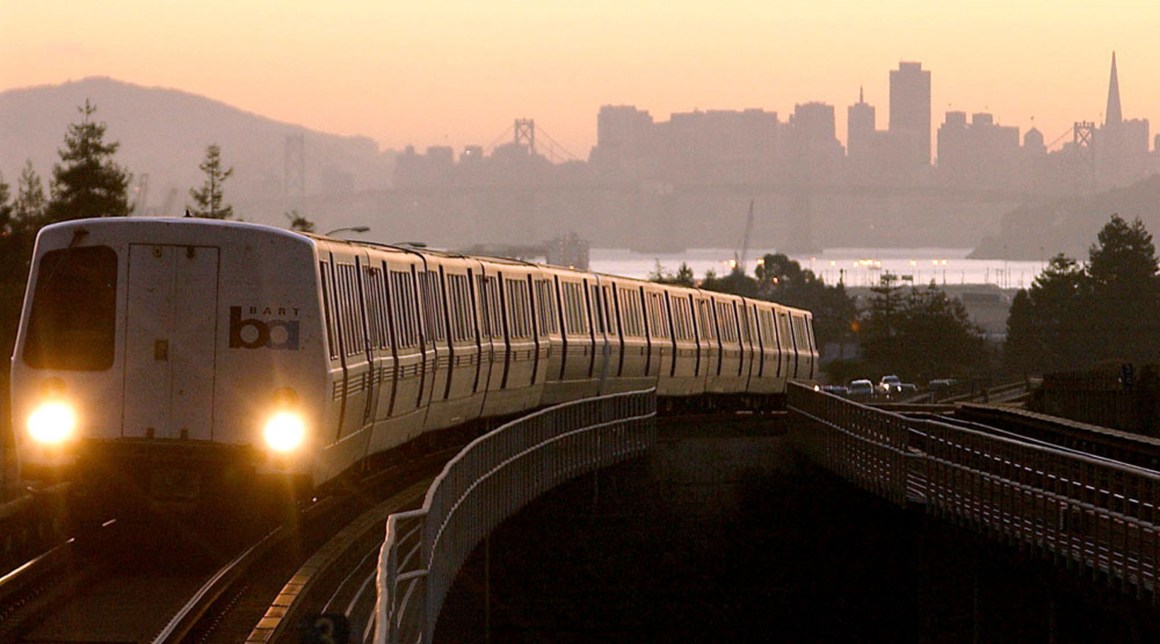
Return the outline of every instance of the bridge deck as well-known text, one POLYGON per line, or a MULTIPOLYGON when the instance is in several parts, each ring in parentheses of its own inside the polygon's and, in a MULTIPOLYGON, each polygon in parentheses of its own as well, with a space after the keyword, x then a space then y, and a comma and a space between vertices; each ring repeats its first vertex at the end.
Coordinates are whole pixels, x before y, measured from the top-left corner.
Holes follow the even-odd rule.
POLYGON ((486 570, 491 576, 491 635, 496 641, 751 641, 756 638, 797 641, 1021 639, 1036 640, 1052 630, 1083 640, 1128 637, 1132 628, 1160 634, 1160 627, 1125 623, 1118 607, 1088 592, 1088 584, 947 524, 859 491, 797 456, 778 427, 764 433, 701 420, 683 425, 662 424, 652 455, 561 487, 501 526, 491 537, 487 564, 481 548, 472 555, 449 595, 435 636, 441 641, 479 640, 485 624, 484 602, 486 570))

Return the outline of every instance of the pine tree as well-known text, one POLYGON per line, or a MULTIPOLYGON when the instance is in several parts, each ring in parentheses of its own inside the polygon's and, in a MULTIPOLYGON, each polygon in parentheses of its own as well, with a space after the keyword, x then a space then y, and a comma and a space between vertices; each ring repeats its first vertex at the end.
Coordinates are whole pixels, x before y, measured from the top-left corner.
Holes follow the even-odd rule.
POLYGON ((1098 321, 1106 338, 1092 347, 1090 357, 1093 361, 1105 360, 1151 362, 1160 359, 1160 285, 1157 273, 1157 257, 1152 238, 1138 218, 1130 225, 1116 214, 1098 233, 1098 244, 1091 246, 1087 271, 1090 279, 1092 299, 1090 309, 1093 320, 1098 321))
POLYGON ((4 180, 2 174, 0 174, 0 235, 7 236, 10 232, 14 208, 10 202, 11 196, 10 186, 4 180))
POLYGON ((47 206, 47 200, 41 179, 35 171, 31 160, 28 160, 20 175, 17 185, 17 193, 13 206, 12 218, 22 224, 35 227, 41 222, 44 217, 47 206))
POLYGON ((225 180, 233 174, 233 168, 223 169, 221 161, 220 148, 217 144, 212 144, 207 147, 206 158, 198 167, 205 173, 205 182, 200 190, 192 190, 188 192, 196 205, 190 211, 193 216, 197 217, 217 219, 231 219, 233 215, 232 206, 223 205, 223 195, 222 186, 225 180))
POLYGON ((120 143, 104 141, 107 124, 96 122, 91 118, 97 109, 86 99, 85 106, 78 108, 82 116, 81 122, 69 125, 64 142, 64 148, 59 150, 61 162, 53 166, 52 195, 46 209, 47 221, 51 222, 90 217, 127 216, 131 210, 128 193, 130 176, 125 169, 114 162, 113 157, 120 143))

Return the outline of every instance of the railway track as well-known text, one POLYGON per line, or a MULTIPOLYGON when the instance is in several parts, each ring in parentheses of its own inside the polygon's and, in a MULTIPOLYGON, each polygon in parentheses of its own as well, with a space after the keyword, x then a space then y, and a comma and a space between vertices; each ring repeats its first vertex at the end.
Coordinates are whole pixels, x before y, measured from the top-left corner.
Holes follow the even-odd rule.
POLYGON ((78 536, 0 577, 0 641, 101 641, 214 642, 263 641, 291 634, 305 615, 332 610, 346 597, 342 612, 362 614, 360 632, 367 630, 367 592, 372 606, 375 589, 364 569, 382 542, 386 515, 421 504, 426 487, 457 448, 450 448, 406 459, 363 480, 348 493, 324 498, 281 525, 256 526, 229 534, 211 525, 166 524, 163 520, 132 525, 113 520, 91 533, 78 536), (334 590, 355 583, 356 590, 334 590))

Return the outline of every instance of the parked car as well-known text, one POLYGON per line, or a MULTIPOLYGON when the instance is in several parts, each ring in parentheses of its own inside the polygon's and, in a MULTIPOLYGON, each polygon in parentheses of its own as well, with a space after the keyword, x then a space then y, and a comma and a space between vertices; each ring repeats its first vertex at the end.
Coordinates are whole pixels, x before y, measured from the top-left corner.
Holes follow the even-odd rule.
POLYGON ((857 379, 850 382, 848 389, 848 393, 851 398, 860 399, 868 399, 872 397, 874 393, 874 385, 869 379, 857 379))
POLYGON ((901 387, 902 383, 899 377, 895 375, 886 375, 881 378, 878 386, 879 392, 885 395, 893 395, 901 392, 901 387))
POLYGON ((847 396, 849 392, 847 387, 842 385, 830 385, 821 385, 817 388, 821 391, 841 396, 847 396))

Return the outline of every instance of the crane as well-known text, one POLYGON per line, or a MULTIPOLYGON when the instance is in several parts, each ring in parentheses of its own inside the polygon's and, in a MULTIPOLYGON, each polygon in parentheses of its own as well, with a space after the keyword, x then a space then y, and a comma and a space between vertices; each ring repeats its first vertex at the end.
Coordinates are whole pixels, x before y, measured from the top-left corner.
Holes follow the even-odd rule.
POLYGON ((751 199, 749 206, 741 247, 737 260, 737 270, 744 275, 747 257, 754 220, 754 199, 751 199))

